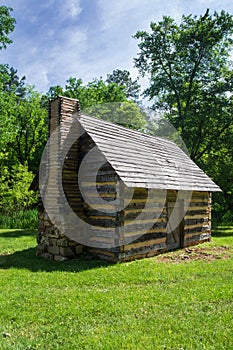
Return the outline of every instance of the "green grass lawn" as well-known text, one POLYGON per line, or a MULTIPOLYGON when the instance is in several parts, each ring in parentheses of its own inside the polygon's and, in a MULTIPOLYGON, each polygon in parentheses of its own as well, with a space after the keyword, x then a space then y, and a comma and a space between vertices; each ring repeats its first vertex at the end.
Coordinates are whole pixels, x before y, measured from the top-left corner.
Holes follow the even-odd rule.
POLYGON ((50 261, 35 257, 35 232, 22 230, 0 230, 0 350, 55 349, 74 350, 89 349, 117 349, 147 350, 162 349, 229 350, 233 348, 233 225, 215 229, 213 240, 209 243, 199 246, 200 250, 178 251, 158 257, 120 264, 111 264, 98 260, 78 260, 59 262, 50 261), (186 254, 195 255, 195 259, 186 259, 186 254))

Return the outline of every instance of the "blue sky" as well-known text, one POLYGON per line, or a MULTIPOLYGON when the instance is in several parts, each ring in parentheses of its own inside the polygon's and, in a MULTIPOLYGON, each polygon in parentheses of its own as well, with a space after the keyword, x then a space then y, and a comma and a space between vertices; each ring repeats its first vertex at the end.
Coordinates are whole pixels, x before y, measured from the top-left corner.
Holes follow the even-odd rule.
MULTIPOLYGON (((183 14, 193 14, 198 15, 203 14, 209 7, 211 12, 223 10, 233 13, 233 0, 197 0, 193 1, 183 0, 73 0, 3 0, 2 5, 12 6, 13 10, 12 15, 16 18, 17 24, 12 35, 13 43, 5 50, 1 50, 1 63, 8 63, 18 70, 18 74, 21 78, 24 74, 27 79, 27 83, 35 86, 38 91, 45 92, 53 85, 65 85, 65 81, 71 76, 81 78, 85 83, 101 76, 104 78, 115 69, 128 69, 134 78, 139 74, 133 66, 133 59, 138 53, 137 40, 132 38, 137 30, 149 30, 150 21, 159 21, 163 15, 169 15, 178 21, 183 14)), ((142 79, 142 85, 147 84, 142 79)))

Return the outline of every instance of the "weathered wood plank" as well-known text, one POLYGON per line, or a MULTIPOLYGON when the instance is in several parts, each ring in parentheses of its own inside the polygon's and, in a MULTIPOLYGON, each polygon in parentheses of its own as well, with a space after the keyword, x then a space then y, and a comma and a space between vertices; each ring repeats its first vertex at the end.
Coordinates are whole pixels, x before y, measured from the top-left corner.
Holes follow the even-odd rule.
POLYGON ((135 243, 130 244, 126 245, 123 246, 125 252, 130 250, 135 249, 142 248, 154 245, 155 244, 165 243, 166 241, 166 237, 162 238, 160 238, 146 241, 135 243))

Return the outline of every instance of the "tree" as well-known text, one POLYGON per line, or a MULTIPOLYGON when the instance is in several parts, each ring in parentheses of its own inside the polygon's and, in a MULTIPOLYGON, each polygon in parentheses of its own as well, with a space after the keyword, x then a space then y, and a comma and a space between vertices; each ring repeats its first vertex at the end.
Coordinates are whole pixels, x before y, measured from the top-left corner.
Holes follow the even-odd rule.
POLYGON ((71 78, 67 80, 67 84, 65 88, 65 96, 79 99, 82 109, 95 105, 100 104, 112 102, 120 102, 126 100, 125 88, 123 86, 119 86, 115 83, 105 83, 102 78, 98 79, 95 79, 90 82, 88 82, 86 86, 82 85, 82 80, 80 79, 71 78))
POLYGON ((67 81, 64 89, 60 86, 51 87, 46 95, 47 99, 54 98, 60 95, 72 98, 78 99, 80 102, 82 110, 88 107, 99 104, 111 102, 118 102, 126 100, 125 88, 123 86, 119 86, 115 83, 108 83, 104 82, 102 78, 98 79, 94 79, 93 81, 87 83, 87 85, 83 85, 83 80, 72 77, 70 77, 67 81))
POLYGON ((214 204, 213 208, 216 220, 221 221, 233 222, 233 122, 232 125, 226 132, 225 135, 224 142, 219 142, 217 141, 212 149, 209 153, 202 157, 202 168, 213 178, 223 191, 223 193, 218 193, 214 194, 214 204))
MULTIPOLYGON (((25 77, 20 79, 17 74, 17 70, 7 64, 0 64, 0 161, 1 165, 0 170, 0 212, 12 216, 12 212, 23 209, 37 203, 37 195, 28 189, 33 178, 33 174, 31 170, 37 170, 39 165, 40 158, 46 139, 46 129, 45 125, 47 113, 41 106, 41 97, 30 87, 25 87, 25 77)), ((4 6, 0 6, 0 50, 6 48, 12 41, 8 36, 14 30, 15 20, 10 14, 11 8, 4 6)))
MULTIPOLYGON (((6 165, 2 165, 0 169, 0 213, 3 213, 12 216, 12 213, 16 211, 23 210, 37 203, 37 194, 32 192, 28 190, 32 181, 34 176, 32 172, 28 171, 28 167, 18 163, 14 165, 10 168, 6 165)), ((1 151, 0 153, 0 162, 1 160, 1 151)))
POLYGON ((7 215, 11 215, 13 211, 20 210, 30 206, 36 203, 36 194, 29 191, 30 182, 32 181, 34 173, 38 170, 41 156, 47 137, 47 110, 41 107, 41 100, 40 95, 31 88, 27 86, 24 98, 17 96, 14 91, 6 91, 0 88, 0 161, 1 165, 0 170, 0 211, 7 215))
POLYGON ((233 99, 228 97, 232 90, 233 80, 233 75, 229 58, 232 47, 233 17, 223 11, 219 14, 215 12, 212 17, 207 10, 204 16, 183 16, 179 25, 171 18, 165 16, 159 23, 151 23, 151 32, 139 31, 134 37, 140 40, 139 47, 140 51, 138 56, 135 60, 135 64, 142 76, 148 74, 150 81, 150 86, 144 93, 154 102, 153 108, 166 116, 180 132, 183 139, 187 145, 192 159, 198 161, 211 150, 215 141, 223 138, 226 131, 232 123, 232 107, 233 99))
POLYGON ((12 41, 9 37, 9 35, 14 29, 16 21, 11 15, 10 13, 12 10, 12 8, 5 6, 0 6, 0 50, 3 49, 4 49, 8 46, 7 45, 12 43, 12 41))
POLYGON ((55 86, 50 88, 46 98, 54 98, 55 96, 62 95, 71 98, 75 98, 80 101, 81 109, 82 111, 98 118, 110 121, 137 130, 144 130, 146 122, 144 113, 142 113, 138 106, 132 101, 128 101, 126 97, 126 87, 123 85, 119 85, 115 82, 105 82, 102 78, 94 80, 84 85, 81 79, 77 79, 72 77, 66 81, 65 89, 63 89, 59 86, 55 86))
POLYGON ((11 92, 18 96, 22 98, 25 97, 26 90, 25 81, 26 77, 24 76, 20 79, 17 74, 17 70, 12 67, 11 66, 10 68, 8 64, 0 64, 0 80, 1 90, 7 92, 11 92))
POLYGON ((112 122, 119 125, 136 130, 140 131, 144 131, 146 126, 146 122, 145 113, 141 110, 137 104, 132 101, 125 101, 123 102, 115 102, 100 104, 88 107, 84 111, 84 113, 88 114, 97 118, 112 122))
POLYGON ((219 217, 227 210, 231 211, 233 207, 233 184, 232 179, 233 157, 233 143, 228 140, 233 140, 232 117, 233 97, 232 93, 233 81, 232 63, 230 59, 232 50, 233 16, 223 11, 210 15, 209 10, 202 16, 183 16, 179 25, 172 18, 165 16, 159 23, 151 23, 151 32, 141 31, 136 33, 135 38, 140 40, 139 47, 139 55, 135 60, 135 64, 141 74, 149 76, 151 86, 144 92, 153 102, 153 109, 169 120, 179 132, 189 150, 191 158, 201 166, 221 187, 224 195, 216 195, 219 217))
POLYGON ((29 170, 35 171, 39 168, 40 156, 47 139, 47 110, 41 107, 41 97, 39 93, 35 92, 29 85, 26 92, 26 98, 22 99, 12 92, 0 91, 0 151, 2 154, 2 162, 10 168, 14 165, 19 163, 24 166, 28 166, 29 170))
POLYGON ((140 86, 137 79, 133 81, 131 77, 130 76, 130 72, 126 70, 115 69, 112 73, 107 75, 106 83, 115 83, 121 86, 125 87, 126 94, 126 98, 134 101, 135 102, 139 99, 140 91, 140 86))

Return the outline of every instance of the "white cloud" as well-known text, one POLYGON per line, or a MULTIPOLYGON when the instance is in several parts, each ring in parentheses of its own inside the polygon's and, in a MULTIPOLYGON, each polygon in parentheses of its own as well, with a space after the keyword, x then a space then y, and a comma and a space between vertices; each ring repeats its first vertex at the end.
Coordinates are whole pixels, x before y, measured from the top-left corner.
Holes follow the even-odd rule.
POLYGON ((67 0, 65 1, 63 0, 60 9, 59 13, 60 15, 63 19, 70 18, 74 19, 78 17, 77 16, 81 14, 82 10, 81 6, 80 5, 80 1, 78 0, 67 0))
POLYGON ((121 28, 123 27, 127 31, 131 29, 133 35, 136 31, 142 29, 147 29, 151 21, 156 21, 162 18, 163 15, 171 15, 173 18, 182 13, 183 4, 178 1, 168 0, 164 2, 160 0, 147 0, 143 2, 143 4, 141 0, 129 0, 131 1, 120 0, 112 2, 113 1, 98 0, 100 8, 102 9, 103 29, 111 29, 115 27, 119 27, 119 23, 121 23, 121 28))
POLYGON ((41 47, 39 52, 36 53, 32 61, 32 56, 27 60, 27 64, 25 64, 25 74, 29 82, 36 81, 36 86, 39 91, 47 91, 51 85, 64 85, 65 81, 71 76, 77 75, 79 72, 79 68, 82 64, 81 56, 83 55, 86 49, 86 35, 84 31, 71 27, 73 28, 68 28, 61 33, 58 41, 45 48, 41 47))
POLYGON ((96 77, 104 76, 104 78, 116 68, 130 70, 133 78, 137 78, 138 72, 133 66, 133 58, 137 56, 139 42, 131 37, 139 30, 149 30, 150 21, 159 21, 163 15, 168 15, 178 20, 184 14, 194 13, 198 15, 205 12, 207 7, 213 7, 218 11, 223 7, 228 12, 233 0, 224 0, 222 6, 219 0, 215 0, 215 6, 212 0, 198 0, 192 3, 179 0, 147 0, 143 2, 139 0, 93 0, 86 2, 86 0, 55 0, 41 1, 21 0, 19 5, 18 0, 6 0, 14 9, 13 15, 16 15, 17 23, 15 31, 12 36, 14 43, 7 48, 2 54, 2 60, 15 67, 18 71, 20 76, 26 75, 28 84, 34 84, 39 91, 46 92, 51 85, 64 85, 66 80, 71 76, 82 78, 85 83, 96 77), (30 17, 34 22, 30 23, 30 17), (91 12, 94 7, 95 11, 91 12))

